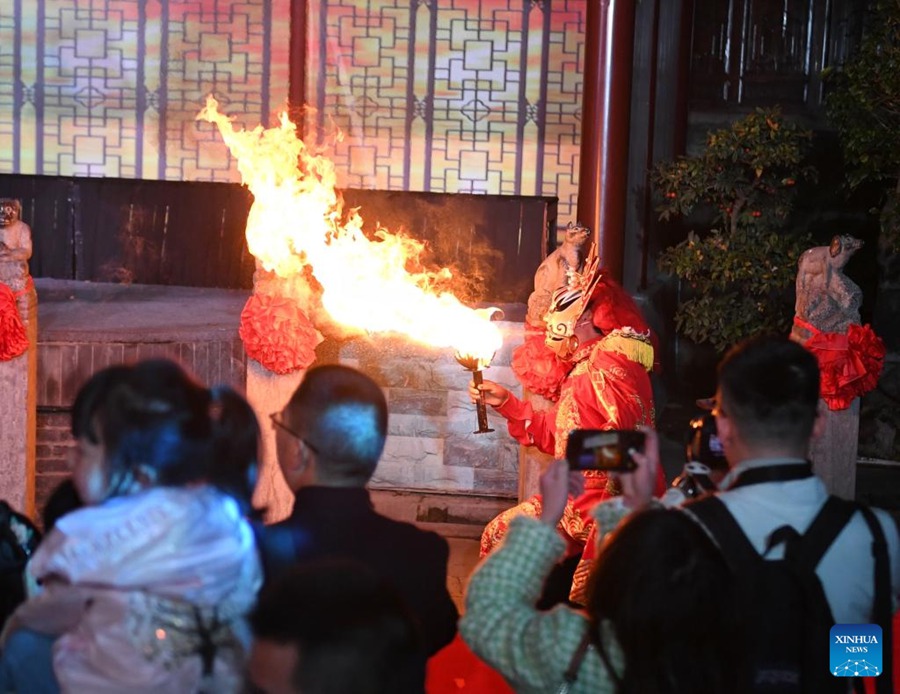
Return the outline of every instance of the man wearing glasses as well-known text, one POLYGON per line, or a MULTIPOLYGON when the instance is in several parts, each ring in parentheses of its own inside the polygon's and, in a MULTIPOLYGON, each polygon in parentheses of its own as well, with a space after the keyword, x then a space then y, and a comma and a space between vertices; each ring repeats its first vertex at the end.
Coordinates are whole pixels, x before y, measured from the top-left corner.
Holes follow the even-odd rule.
POLYGON ((393 585, 418 620, 428 656, 453 640, 458 614, 446 586, 449 549, 446 541, 437 534, 383 516, 375 512, 366 487, 382 455, 387 431, 387 404, 380 387, 365 374, 343 365, 323 365, 310 370, 282 412, 270 416, 276 431, 277 458, 285 481, 296 497, 293 510, 288 519, 264 529, 261 544, 268 580, 300 561, 336 558, 357 560, 393 585))
MULTIPOLYGON (((832 691, 815 683, 820 675, 830 684, 828 644, 830 626, 880 624, 885 642, 890 643, 890 616, 900 590, 900 537, 892 517, 885 511, 832 498, 807 459, 811 441, 820 431, 823 419, 819 416, 820 374, 815 357, 796 342, 783 337, 757 337, 733 347, 719 365, 714 411, 718 436, 730 468, 717 493, 681 507, 699 522, 718 544, 738 581, 743 581, 741 607, 747 626, 747 644, 756 656, 748 656, 751 674, 758 682, 770 682, 772 677, 799 676, 804 691, 832 691), (786 613, 796 610, 801 628, 819 639, 803 655, 798 673, 789 650, 773 654, 768 644, 779 644, 772 634, 795 634, 758 618, 772 616, 766 610, 788 591, 800 588, 800 598, 786 613), (776 582, 782 594, 775 594, 776 578, 765 580, 770 574, 759 568, 761 558, 769 565, 784 562, 783 574, 794 579, 776 582)), ((644 454, 637 454, 638 470, 621 477, 624 507, 636 509, 649 503, 659 454, 656 436, 649 432, 644 454)), ((890 672, 878 679, 890 691, 890 672)), ((885 663, 890 663, 890 648, 885 646, 885 663)), ((838 682, 838 690, 849 691, 838 682)))

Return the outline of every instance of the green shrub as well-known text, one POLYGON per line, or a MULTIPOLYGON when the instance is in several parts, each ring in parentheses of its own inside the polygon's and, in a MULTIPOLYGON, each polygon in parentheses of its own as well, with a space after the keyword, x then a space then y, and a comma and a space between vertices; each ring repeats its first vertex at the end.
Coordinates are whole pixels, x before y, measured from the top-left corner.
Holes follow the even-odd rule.
POLYGON ((675 318, 677 330, 698 343, 709 342, 720 352, 742 339, 763 331, 788 333, 793 314, 793 288, 799 254, 811 244, 807 236, 791 232, 788 225, 799 182, 815 179, 815 169, 803 163, 811 138, 811 132, 783 119, 778 108, 753 112, 727 128, 709 133, 703 153, 659 164, 650 176, 661 201, 657 209, 662 221, 705 211, 712 221, 701 233, 692 230, 684 241, 664 251, 658 261, 660 270, 682 279, 682 290, 675 318))

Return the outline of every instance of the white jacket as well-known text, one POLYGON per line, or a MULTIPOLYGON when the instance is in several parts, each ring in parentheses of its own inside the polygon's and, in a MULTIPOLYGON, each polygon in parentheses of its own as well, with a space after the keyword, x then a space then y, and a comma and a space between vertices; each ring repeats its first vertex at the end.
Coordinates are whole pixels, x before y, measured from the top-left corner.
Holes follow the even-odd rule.
POLYGON ((244 660, 250 641, 245 616, 252 606, 263 578, 251 529, 233 499, 208 486, 185 488, 154 488, 132 496, 118 497, 97 506, 85 508, 63 517, 35 553, 28 570, 32 578, 44 584, 41 592, 28 600, 17 613, 23 626, 40 626, 41 615, 58 606, 57 614, 65 616, 53 651, 54 671, 63 692, 155 692, 240 691, 244 660), (200 650, 202 629, 209 630, 209 639, 215 646, 212 675, 204 679, 200 650))

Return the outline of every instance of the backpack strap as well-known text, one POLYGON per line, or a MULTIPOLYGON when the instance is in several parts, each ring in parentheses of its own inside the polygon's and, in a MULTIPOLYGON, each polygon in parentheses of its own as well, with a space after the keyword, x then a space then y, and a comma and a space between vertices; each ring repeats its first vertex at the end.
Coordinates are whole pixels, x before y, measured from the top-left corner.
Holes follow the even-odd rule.
MULTIPOLYGON (((805 568, 814 571, 827 551, 858 509, 858 504, 830 495, 804 534, 802 543, 787 542, 785 557, 791 560, 796 561, 805 568)), ((774 539, 777 530, 770 539, 774 539)))
MULTIPOLYGON (((568 692, 570 687, 576 682, 581 664, 591 641, 590 627, 588 627, 582 637, 574 653, 564 674, 564 683, 559 691, 568 692)), ((601 656, 607 668, 612 675, 613 671, 608 661, 605 653, 601 651, 601 656)))
POLYGON ((886 540, 883 529, 874 512, 867 506, 860 504, 859 509, 868 526, 873 538, 872 547, 875 567, 873 611, 871 617, 873 623, 879 624, 882 629, 882 647, 883 665, 882 674, 876 680, 876 693, 887 694, 893 691, 893 646, 891 584, 890 569, 886 540))
POLYGON ((752 566, 754 562, 763 560, 723 502, 715 495, 708 496, 685 504, 681 508, 698 521, 718 546, 732 572, 740 573, 741 566, 752 566))
MULTIPOLYGON (((893 692, 893 648, 890 572, 886 539, 880 523, 870 508, 862 504, 830 495, 804 535, 802 543, 787 542, 785 558, 793 558, 806 569, 814 571, 821 559, 856 512, 860 512, 867 524, 872 537, 872 552, 874 560, 874 583, 873 608, 870 620, 882 628, 882 643, 883 665, 882 673, 875 681, 877 694, 888 694, 893 692)), ((861 680, 857 679, 854 684, 857 688, 861 680)))

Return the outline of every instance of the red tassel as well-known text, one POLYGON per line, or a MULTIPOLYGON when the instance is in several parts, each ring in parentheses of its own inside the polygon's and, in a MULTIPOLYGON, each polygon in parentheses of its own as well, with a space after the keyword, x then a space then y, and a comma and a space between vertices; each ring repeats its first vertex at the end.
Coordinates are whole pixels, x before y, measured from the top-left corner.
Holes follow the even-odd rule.
POLYGON ((0 283, 0 360, 7 361, 21 355, 28 349, 29 343, 25 327, 17 308, 15 296, 12 291, 6 284, 0 283))

